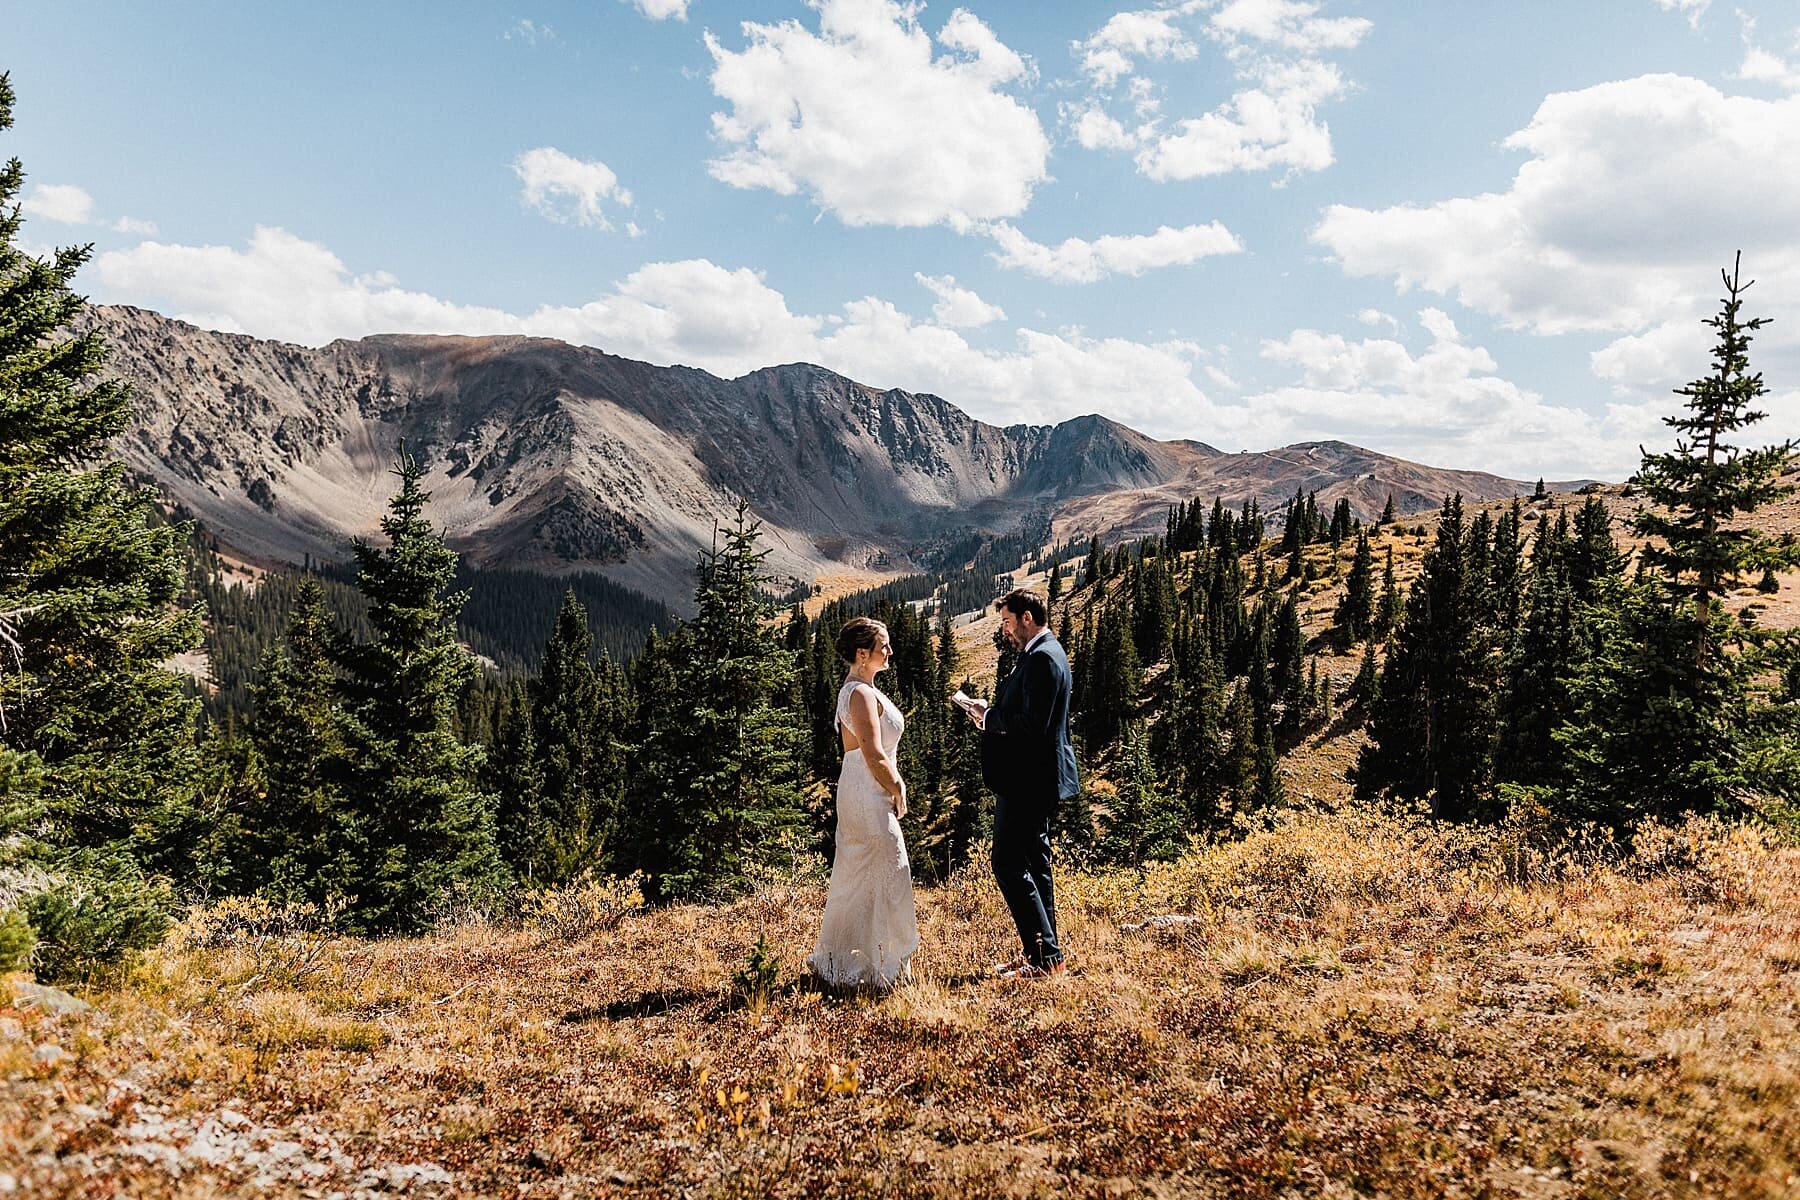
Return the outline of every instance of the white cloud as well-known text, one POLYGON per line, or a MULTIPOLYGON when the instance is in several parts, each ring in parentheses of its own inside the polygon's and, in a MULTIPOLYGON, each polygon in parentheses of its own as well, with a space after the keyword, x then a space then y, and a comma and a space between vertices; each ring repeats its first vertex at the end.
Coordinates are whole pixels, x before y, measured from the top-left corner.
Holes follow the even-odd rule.
POLYGON ((1210 256, 1243 252, 1241 241, 1217 220, 1206 224, 1174 228, 1163 225, 1150 235, 1104 235, 1091 241, 1072 237, 1053 247, 1037 243, 1006 222, 995 223, 985 230, 1001 248, 993 257, 999 265, 1061 282, 1092 282, 1110 274, 1138 275, 1160 267, 1190 264, 1210 256))
POLYGON ((1325 18, 1317 15, 1321 5, 1293 0, 1232 0, 1210 18, 1209 25, 1214 35, 1229 39, 1248 39, 1307 54, 1316 54, 1326 50, 1355 48, 1372 27, 1372 22, 1362 18, 1325 18))
POLYGON ((521 19, 503 35, 504 40, 521 42, 534 46, 542 42, 548 44, 561 40, 554 28, 546 24, 541 24, 529 19, 521 19))
POLYGON ((686 22, 689 0, 631 0, 635 7, 645 16, 652 20, 660 20, 674 19, 686 22))
POLYGON ((1585 331, 1636 333, 1665 321, 1698 319, 1709 308, 1719 265, 1740 246, 1752 273, 1766 280, 1761 298, 1784 305, 1800 304, 1800 96, 1774 101, 1725 96, 1702 81, 1660 74, 1547 97, 1530 124, 1504 144, 1530 154, 1507 191, 1379 210, 1332 205, 1311 235, 1352 275, 1390 275, 1402 290, 1418 287, 1455 298, 1514 327, 1548 335, 1585 331))
MULTIPOLYGON (((103 301, 143 304, 207 327, 314 345, 381 332, 524 334, 554 337, 644 361, 695 365, 727 377, 780 362, 814 361, 871 384, 936 392, 981 418, 1003 423, 1053 421, 1097 410, 1163 436, 1216 435, 1245 425, 1248 413, 1211 404, 1192 377, 1207 351, 1188 342, 1144 343, 1018 328, 1010 350, 978 350, 942 321, 921 323, 877 296, 851 301, 830 317, 794 312, 758 272, 695 260, 646 264, 587 305, 542 307, 526 315, 455 303, 407 290, 385 273, 354 275, 331 250, 278 229, 259 228, 245 248, 148 244, 100 255, 94 262, 103 301)), ((968 290, 937 278, 951 301, 951 317, 966 317, 968 290)))
POLYGON ((1757 44, 1755 32, 1756 20, 1740 11, 1739 15, 1745 47, 1745 58, 1735 74, 1736 78, 1752 82, 1771 83, 1790 91, 1800 91, 1800 35, 1795 38, 1794 53, 1797 57, 1792 61, 1757 44))
POLYGON ((1400 328, 1400 322, 1390 314, 1374 308, 1364 308, 1357 313, 1355 318, 1363 324, 1371 327, 1384 326, 1397 333, 1400 328))
MULTIPOLYGON (((1610 338, 1590 354, 1590 369, 1611 388, 1611 413, 1664 414, 1672 411, 1669 390, 1707 372, 1710 335, 1700 322, 1717 310, 1720 271, 1741 247, 1745 276, 1759 282, 1747 295, 1747 314, 1773 318, 1752 349, 1753 363, 1773 381, 1800 377, 1800 94, 1776 100, 1724 95, 1705 82, 1658 74, 1546 97, 1530 124, 1504 143, 1530 155, 1505 191, 1373 211, 1343 206, 1329 207, 1311 236, 1351 275, 1389 276, 1402 292, 1415 287, 1450 297, 1511 327, 1542 335, 1598 334, 1610 338)), ((1800 434, 1800 410, 1768 405, 1772 417, 1756 434, 1771 441, 1800 434)), ((1666 432, 1646 417, 1641 423, 1646 444, 1667 444, 1666 432)))
POLYGON ((76 185, 62 184, 39 184, 22 200, 21 207, 26 214, 65 224, 80 225, 102 225, 122 234, 154 235, 158 229, 154 222, 127 217, 107 221, 99 216, 92 196, 84 189, 76 185))
POLYGON ((1260 171, 1283 166, 1293 171, 1320 171, 1333 164, 1334 154, 1328 126, 1317 118, 1318 105, 1343 95, 1348 85, 1335 64, 1309 59, 1291 63, 1263 64, 1256 69, 1258 85, 1235 93, 1228 102, 1201 117, 1177 121, 1174 132, 1158 137, 1138 153, 1137 164, 1140 172, 1155 180, 1185 180, 1237 171, 1260 171))
POLYGON ((22 200, 21 207, 26 214, 66 224, 85 225, 95 221, 94 203, 90 194, 78 186, 63 184, 39 184, 22 200))
POLYGON ((1071 48, 1081 56, 1081 67, 1096 87, 1106 90, 1135 70, 1137 59, 1187 61, 1198 57, 1198 46, 1176 22, 1194 9, 1191 4, 1177 9, 1126 11, 1115 14, 1095 33, 1088 38, 1074 42, 1071 48))
POLYGON ((1373 26, 1366 18, 1320 16, 1321 4, 1292 0, 1232 0, 1216 8, 1206 0, 1190 0, 1178 7, 1117 13, 1091 37, 1073 44, 1092 89, 1087 103, 1064 106, 1064 120, 1073 126, 1074 139, 1086 149, 1135 149, 1137 170, 1156 180, 1185 180, 1240 171, 1318 171, 1335 160, 1328 127, 1318 116, 1318 107, 1345 94, 1351 86, 1338 66, 1319 55, 1355 48, 1373 26), (1163 127, 1155 117, 1162 105, 1153 82, 1133 75, 1144 62, 1195 58, 1200 34, 1218 47, 1243 86, 1211 111, 1163 127), (1105 110, 1115 84, 1128 77, 1127 97, 1142 124, 1133 130, 1105 110), (1207 14, 1191 35, 1184 25, 1200 12, 1207 14))
POLYGON ((1378 338, 1355 341, 1305 328, 1262 344, 1263 359, 1297 369, 1298 381, 1248 397, 1248 407, 1265 415, 1265 445, 1277 445, 1326 434, 1434 465, 1492 471, 1517 477, 1626 477, 1636 466, 1639 440, 1656 440, 1656 414, 1633 406, 1614 405, 1599 417, 1573 407, 1556 405, 1498 375, 1496 362, 1485 348, 1466 345, 1445 313, 1428 307, 1417 316, 1432 341, 1417 355, 1399 341, 1378 338))
POLYGON ((767 188, 787 196, 802 192, 848 225, 926 226, 943 223, 964 231, 974 222, 1016 215, 1027 207, 1034 187, 1047 177, 1048 141, 1033 110, 998 89, 1030 74, 1030 66, 965 9, 955 11, 936 38, 947 53, 934 56, 932 39, 914 20, 919 7, 885 0, 808 0, 820 16, 816 34, 796 21, 742 25, 747 47, 729 51, 710 32, 705 39, 714 61, 713 92, 732 107, 713 116, 714 134, 732 150, 709 163, 713 176, 736 188, 767 188))
POLYGON ((1677 11, 1686 15, 1691 27, 1697 29, 1703 16, 1710 4, 1711 0, 1655 0, 1662 11, 1671 12, 1677 11))
POLYGON ((933 315, 939 325, 951 328, 977 327, 1005 319, 1005 313, 1000 307, 984 300, 974 291, 958 286, 953 275, 934 276, 915 272, 915 279, 939 298, 933 308, 933 315))
POLYGON ((552 220, 610 230, 613 226, 603 210, 608 201, 627 207, 633 202, 629 191, 619 186, 616 174, 602 162, 577 159, 553 147, 542 147, 525 152, 514 159, 513 170, 522 183, 521 198, 526 204, 552 220))

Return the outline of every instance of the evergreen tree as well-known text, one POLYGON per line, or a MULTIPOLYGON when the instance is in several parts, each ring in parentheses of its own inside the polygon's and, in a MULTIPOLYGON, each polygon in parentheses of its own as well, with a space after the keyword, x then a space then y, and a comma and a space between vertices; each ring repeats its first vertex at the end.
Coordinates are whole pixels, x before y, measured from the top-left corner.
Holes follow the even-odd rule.
POLYGON ((1790 636, 1754 631, 1724 615, 1718 599, 1750 573, 1800 562, 1800 548, 1782 544, 1742 518, 1794 491, 1780 479, 1795 446, 1790 442, 1746 451, 1729 440, 1766 415, 1751 407, 1766 391, 1760 374, 1749 371, 1748 346, 1765 319, 1741 320, 1744 284, 1736 264, 1723 278, 1726 293, 1719 314, 1706 323, 1716 331, 1712 373, 1681 389, 1686 413, 1665 419, 1677 435, 1674 451, 1646 455, 1634 482, 1654 507, 1641 507, 1632 518, 1635 531, 1649 539, 1639 563, 1652 574, 1628 588, 1624 600, 1601 623, 1598 649, 1574 683, 1576 718, 1556 734, 1572 761, 1569 807, 1574 814, 1623 826, 1639 816, 1728 809, 1759 793, 1782 792, 1791 784, 1800 715, 1758 697, 1757 678, 1778 661, 1790 636))
POLYGON ((1117 789, 1102 820, 1100 844, 1109 861, 1141 869, 1148 860, 1174 858, 1184 844, 1180 804, 1160 788, 1148 749, 1148 739, 1140 721, 1133 719, 1125 724, 1117 769, 1117 789))
MULTIPOLYGON (((653 791, 638 794, 639 844, 655 895, 664 899, 733 892, 743 887, 749 867, 777 852, 781 836, 800 825, 799 794, 793 782, 792 759, 800 750, 802 734, 796 715, 781 706, 794 661, 766 626, 770 605, 764 597, 766 550, 759 548, 761 528, 740 499, 732 526, 720 531, 723 541, 700 559, 695 618, 684 627, 679 655, 670 660, 673 690, 656 711, 651 743, 640 749, 640 760, 659 760, 643 777, 653 791)), ((640 692, 640 702, 648 706, 652 699, 640 692)))
POLYGON ((537 676, 529 684, 532 732, 543 775, 535 827, 524 834, 524 860, 514 866, 521 876, 543 885, 560 885, 586 870, 603 866, 602 854, 612 838, 618 818, 618 768, 599 744, 618 714, 607 712, 599 674, 590 658, 592 641, 587 612, 572 590, 566 593, 550 640, 546 643, 537 676))
POLYGON ((463 595, 449 592, 458 558, 424 516, 423 466, 402 448, 395 472, 402 482, 380 524, 386 545, 355 541, 358 586, 368 602, 372 641, 342 646, 339 655, 347 686, 346 742, 354 771, 353 790, 362 806, 368 856, 362 866, 352 920, 361 929, 386 933, 422 929, 434 904, 459 891, 480 892, 500 886, 506 877, 495 844, 494 798, 479 788, 483 749, 460 741, 454 726, 458 697, 476 676, 475 662, 455 639, 455 616, 463 595))
POLYGON ((1544 569, 1534 571, 1521 625, 1507 650, 1503 671, 1503 682, 1497 705, 1498 735, 1495 759, 1498 779, 1529 785, 1561 784, 1565 779, 1564 755, 1553 739, 1554 731, 1574 716, 1569 680, 1582 658, 1580 607, 1560 565, 1553 558, 1544 569))
POLYGON ((1572 539, 1569 534, 1565 515, 1559 515, 1559 530, 1567 563, 1567 581, 1576 599, 1582 603, 1593 603, 1609 582, 1622 576, 1626 557, 1618 548, 1611 534, 1611 518, 1604 503, 1597 496, 1588 496, 1575 518, 1572 539))
POLYGON ((1379 698, 1379 666, 1375 651, 1376 642, 1372 638, 1364 643, 1364 651, 1357 674, 1349 690, 1348 696, 1366 713, 1379 698))
POLYGON ((1093 653, 1093 670, 1086 675, 1088 686, 1083 702, 1084 731, 1092 752, 1099 753, 1113 746, 1127 721, 1135 714, 1141 680, 1141 667, 1121 606, 1114 604, 1106 607, 1099 620, 1093 653))
POLYGON ((1344 644, 1349 645, 1367 638, 1374 629, 1375 601, 1372 551, 1367 534, 1358 534, 1352 565, 1347 577, 1345 591, 1334 613, 1334 623, 1344 644))
POLYGON ((1403 599, 1397 584, 1393 558, 1393 548, 1390 544, 1386 549, 1381 596, 1377 607, 1373 630, 1374 636, 1385 640, 1391 635, 1397 626, 1403 607, 1403 599))
POLYGON ((1390 491, 1378 522, 1378 527, 1385 527, 1392 526, 1396 520, 1396 509, 1393 495, 1390 491))
MULTIPOLYGON (((199 620, 181 602, 186 527, 162 523, 107 446, 130 422, 130 389, 116 381, 98 381, 106 350, 98 333, 71 334, 85 303, 70 287, 92 247, 57 250, 41 261, 18 247, 23 169, 16 157, 0 168, 0 611, 11 631, 0 650, 10 661, 0 680, 0 758, 18 809, 31 809, 32 842, 59 883, 25 902, 25 913, 36 933, 39 973, 47 979, 155 938, 163 922, 155 901, 169 893, 146 873, 190 879, 198 835, 196 703, 185 697, 182 681, 160 664, 199 643, 199 620)), ((0 133, 12 126, 13 93, 8 76, 0 75, 0 133)))
POLYGON ((257 682, 251 736, 261 768, 260 783, 246 807, 241 836, 232 857, 244 874, 235 882, 243 891, 268 891, 279 897, 312 901, 328 909, 346 907, 359 890, 359 864, 365 860, 367 848, 358 807, 349 789, 352 774, 339 699, 340 682, 330 654, 335 635, 319 585, 309 582, 299 588, 285 639, 285 650, 269 652, 257 682))
POLYGON ((1492 633, 1478 604, 1485 587, 1469 571, 1461 496, 1446 501, 1435 542, 1410 593, 1382 675, 1379 702, 1372 707, 1369 720, 1370 744, 1362 748, 1356 769, 1357 794, 1363 798, 1386 791, 1408 799, 1430 798, 1434 815, 1457 821, 1491 816, 1494 666, 1492 633))
POLYGON ((517 879, 527 886, 541 886, 546 882, 541 858, 545 847, 544 789, 545 785, 542 756, 537 741, 527 681, 514 678, 499 698, 494 736, 488 747, 482 776, 485 788, 496 797, 496 832, 498 851, 517 879))

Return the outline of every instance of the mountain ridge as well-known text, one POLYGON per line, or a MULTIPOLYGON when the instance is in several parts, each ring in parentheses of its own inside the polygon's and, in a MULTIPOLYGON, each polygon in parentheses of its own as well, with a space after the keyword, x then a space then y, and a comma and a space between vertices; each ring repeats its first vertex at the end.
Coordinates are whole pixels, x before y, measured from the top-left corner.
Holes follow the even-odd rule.
POLYGON ((1051 517, 1056 537, 1155 532, 1169 503, 1220 494, 1233 504, 1252 496, 1269 512, 1303 486, 1372 518, 1393 490, 1401 512, 1431 507, 1449 490, 1491 500, 1529 487, 1488 473, 1443 471, 1332 440, 1235 455, 1193 439, 1160 441, 1097 413, 1049 425, 988 425, 938 395, 872 387, 810 362, 758 368, 728 381, 696 367, 659 367, 551 339, 516 335, 384 334, 312 347, 208 330, 137 307, 94 306, 85 321, 108 339, 110 373, 135 386, 137 418, 115 444, 128 465, 193 514, 229 549, 268 562, 340 558, 350 537, 373 534, 393 486, 390 470, 402 441, 426 466, 432 518, 473 562, 545 570, 596 569, 625 584, 680 603, 691 592, 693 562, 740 495, 765 528, 772 572, 799 580, 880 563, 902 569, 934 540, 968 528, 1015 529, 1033 511, 1051 517))

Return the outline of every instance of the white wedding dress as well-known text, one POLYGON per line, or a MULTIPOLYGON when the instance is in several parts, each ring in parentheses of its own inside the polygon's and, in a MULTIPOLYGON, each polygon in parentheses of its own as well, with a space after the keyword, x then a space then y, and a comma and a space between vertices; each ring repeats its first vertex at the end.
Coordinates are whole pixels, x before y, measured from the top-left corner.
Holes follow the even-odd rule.
MULTIPOLYGON (((890 796, 878 785, 858 748, 844 754, 837 790, 836 849, 819 939, 807 963, 822 980, 834 986, 888 989, 905 976, 919 942, 910 866, 903 836, 890 796)), ((904 729, 904 719, 890 700, 876 688, 851 680, 839 690, 836 713, 839 726, 849 728, 848 704, 855 688, 868 687, 877 700, 879 741, 891 759, 904 729)))

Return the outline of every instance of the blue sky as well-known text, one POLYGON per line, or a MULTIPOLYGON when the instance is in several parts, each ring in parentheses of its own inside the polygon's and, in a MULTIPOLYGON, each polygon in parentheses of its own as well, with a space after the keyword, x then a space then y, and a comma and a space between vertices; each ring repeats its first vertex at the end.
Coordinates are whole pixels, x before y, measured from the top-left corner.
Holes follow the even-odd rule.
POLYGON ((1158 5, 590 0, 577 5, 9 3, 1 58, 19 98, 3 147, 26 163, 27 247, 94 242, 81 284, 96 301, 136 303, 214 327, 310 344, 380 332, 534 333, 729 376, 773 362, 816 361, 870 384, 933 392, 994 423, 1049 422, 1096 410, 1160 437, 1194 437, 1234 451, 1334 436, 1429 463, 1530 477, 1625 476, 1643 442, 1662 445, 1670 389, 1703 372, 1720 267, 1743 248, 1753 311, 1776 318, 1753 352, 1773 391, 1762 441, 1800 434, 1800 19, 1788 4, 1661 0, 1413 4, 1372 0, 1198 0, 1158 5))

